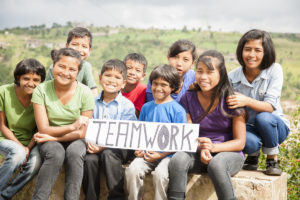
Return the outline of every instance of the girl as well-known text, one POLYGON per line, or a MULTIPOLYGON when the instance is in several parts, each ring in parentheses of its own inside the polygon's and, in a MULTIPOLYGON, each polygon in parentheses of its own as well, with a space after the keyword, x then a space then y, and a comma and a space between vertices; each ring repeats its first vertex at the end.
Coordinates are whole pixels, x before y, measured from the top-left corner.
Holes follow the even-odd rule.
POLYGON ((84 157, 86 153, 86 146, 83 139, 85 136, 87 119, 92 117, 92 111, 94 107, 94 99, 90 89, 82 84, 76 81, 76 77, 80 68, 82 62, 80 54, 75 50, 68 48, 63 48, 58 51, 53 64, 53 73, 54 79, 46 82, 38 86, 34 92, 32 99, 34 110, 35 118, 39 132, 34 137, 39 145, 41 155, 43 162, 38 175, 34 192, 33 199, 48 199, 52 188, 59 173, 60 169, 65 161, 66 167, 66 178, 64 199, 70 199, 74 200, 79 198, 80 188, 83 175, 83 169, 84 157))
POLYGON ((250 170, 256 170, 258 166, 259 151, 262 145, 262 152, 267 154, 266 164, 267 168, 265 173, 269 175, 280 175, 282 172, 279 167, 277 161, 277 155, 279 152, 279 146, 287 137, 289 133, 289 121, 285 119, 280 105, 280 99, 283 80, 283 76, 282 67, 277 63, 275 63, 275 52, 273 43, 271 38, 267 32, 260 30, 253 29, 243 35, 238 44, 236 52, 238 60, 241 66, 230 73, 229 78, 236 92, 235 94, 228 97, 227 102, 231 109, 242 107, 246 107, 249 114, 249 118, 247 122, 247 126, 246 143, 244 152, 249 154, 245 162, 243 169, 250 170))
POLYGON ((233 188, 230 176, 236 174, 242 167, 244 159, 243 154, 241 151, 244 147, 246 130, 244 117, 245 113, 243 109, 235 110, 230 110, 227 105, 225 100, 228 95, 233 94, 233 90, 228 79, 224 61, 222 54, 214 50, 204 52, 198 59, 196 66, 196 81, 192 90, 186 92, 181 99, 180 102, 187 112, 187 119, 188 123, 200 123, 200 129, 198 141, 199 145, 197 153, 177 152, 172 158, 169 164, 169 181, 168 199, 185 199, 185 193, 187 181, 187 176, 188 172, 207 172, 213 183, 219 199, 235 199, 233 188))
MULTIPOLYGON (((169 48, 169 52, 167 57, 170 65, 176 69, 180 78, 180 81, 179 88, 171 93, 171 97, 177 101, 179 103, 180 99, 184 93, 188 90, 189 86, 195 81, 195 72, 190 68, 194 65, 196 57, 196 49, 195 45, 191 42, 187 40, 179 40, 172 44, 173 45, 169 48)), ((154 99, 152 93, 151 88, 151 84, 149 81, 147 85, 146 96, 146 102, 152 101, 154 99)))
POLYGON ((32 135, 36 132, 36 125, 34 117, 33 107, 31 103, 31 99, 34 88, 42 82, 45 78, 45 68, 36 59, 25 59, 18 63, 14 71, 14 83, 1 86, 0 89, 0 153, 5 159, 4 163, 0 166, 0 199, 10 199, 29 181, 33 178, 38 171, 41 163, 39 152, 32 135), (22 166, 21 171, 10 181, 15 171, 22 166))

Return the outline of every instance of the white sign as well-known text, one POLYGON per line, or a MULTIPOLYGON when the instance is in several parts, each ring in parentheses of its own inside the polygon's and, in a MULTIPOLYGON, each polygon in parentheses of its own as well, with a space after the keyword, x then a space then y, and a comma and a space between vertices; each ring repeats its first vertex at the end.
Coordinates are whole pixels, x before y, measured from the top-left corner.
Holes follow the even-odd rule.
POLYGON ((100 146, 112 148, 128 149, 172 152, 179 151, 196 152, 197 144, 196 138, 198 137, 199 129, 199 124, 167 123, 148 122, 140 121, 111 120, 110 120, 90 119, 85 138, 87 142, 91 142, 100 146))

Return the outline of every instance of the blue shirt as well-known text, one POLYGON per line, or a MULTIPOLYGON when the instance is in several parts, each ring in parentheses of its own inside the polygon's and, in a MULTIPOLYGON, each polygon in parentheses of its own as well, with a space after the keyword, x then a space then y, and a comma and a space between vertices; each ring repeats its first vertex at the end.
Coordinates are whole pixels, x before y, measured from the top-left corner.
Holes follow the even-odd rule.
MULTIPOLYGON (((175 100, 171 100, 173 101, 161 104, 157 104, 153 101, 148 102, 144 104, 141 110, 141 112, 139 116, 139 120, 142 121, 155 122, 176 123, 187 123, 186 112, 184 108, 177 102, 175 100)), ((169 153, 168 157, 172 157, 174 155, 169 153)))
MULTIPOLYGON (((185 73, 184 78, 183 84, 180 92, 177 94, 172 93, 171 96, 172 98, 178 102, 180 101, 180 99, 184 93, 188 90, 189 86, 194 82, 195 82, 195 72, 192 70, 190 70, 185 73)), ((146 102, 148 102, 154 100, 152 93, 150 80, 149 80, 147 85, 146 96, 146 102)))
MULTIPOLYGON (((273 106, 274 110, 272 113, 273 114, 280 117, 289 128, 289 121, 284 116, 280 103, 280 99, 283 82, 283 73, 281 65, 277 63, 273 63, 269 68, 262 70, 260 74, 255 78, 252 83, 249 83, 245 76, 243 72, 242 66, 234 70, 229 73, 229 78, 235 91, 257 100, 267 102, 273 106)), ((249 115, 249 118, 247 124, 254 125, 255 123, 255 119, 257 112, 247 107, 247 111, 249 115)))
POLYGON ((114 100, 108 103, 104 102, 103 99, 103 90, 95 99, 95 108, 93 112, 93 118, 96 119, 103 119, 124 120, 137 120, 135 113, 135 108, 132 102, 125 97, 120 93, 117 96, 114 100))

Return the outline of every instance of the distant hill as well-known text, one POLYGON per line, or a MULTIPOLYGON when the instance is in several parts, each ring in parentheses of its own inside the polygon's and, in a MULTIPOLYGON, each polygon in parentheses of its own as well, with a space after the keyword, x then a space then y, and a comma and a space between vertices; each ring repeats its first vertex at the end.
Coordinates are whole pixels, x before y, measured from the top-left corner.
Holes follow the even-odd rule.
MULTIPOLYGON (((146 29, 137 29, 121 27, 95 27, 91 25, 87 27, 93 33, 93 50, 88 60, 92 64, 95 78, 96 79, 103 63, 107 60, 113 58, 123 59, 128 53, 137 52, 144 54, 149 63, 147 74, 157 65, 161 63, 167 63, 167 54, 169 46, 178 39, 187 39, 192 41, 198 48, 198 53, 208 49, 216 49, 223 53, 226 59, 226 65, 229 71, 238 66, 238 63, 235 57, 235 52, 238 41, 242 34, 235 32, 226 32, 202 31, 201 29, 187 30, 188 29, 176 30, 146 29)), ((50 54, 51 49, 64 47, 68 32, 73 27, 72 22, 65 25, 61 25, 54 23, 50 29, 43 25, 33 26, 21 28, 19 27, 8 29, 0 30, 0 85, 13 81, 13 70, 18 62, 22 59, 32 57, 37 59, 48 68, 51 63, 50 54)), ((300 35, 289 33, 270 33, 275 44, 277 56, 277 60, 283 67, 285 79, 282 98, 296 101, 297 95, 300 99, 300 66, 300 35)))

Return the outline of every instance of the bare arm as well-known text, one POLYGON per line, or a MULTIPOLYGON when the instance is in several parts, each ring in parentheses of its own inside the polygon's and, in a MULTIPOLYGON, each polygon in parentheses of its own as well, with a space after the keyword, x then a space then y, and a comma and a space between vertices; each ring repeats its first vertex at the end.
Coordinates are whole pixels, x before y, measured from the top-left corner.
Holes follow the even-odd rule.
MULTIPOLYGON (((60 142, 71 141, 81 138, 85 138, 85 136, 87 128, 87 124, 82 124, 79 129, 72 131, 61 136, 55 136, 47 134, 40 134, 42 133, 35 134, 35 139, 38 143, 42 143, 48 141, 56 141, 60 142)), ((90 119, 91 117, 92 119, 92 110, 88 110, 90 111, 85 111, 81 113, 81 116, 84 116, 90 119)))
POLYGON ((49 125, 49 121, 47 113, 45 106, 39 104, 33 103, 33 104, 35 119, 37 126, 39 132, 41 133, 51 135, 49 136, 59 137, 76 130, 80 127, 80 123, 77 119, 73 124, 61 126, 51 126, 49 125))
POLYGON ((227 98, 227 103, 229 108, 232 109, 233 109, 246 106, 257 112, 273 112, 274 110, 273 106, 268 102, 262 101, 257 100, 237 92, 235 92, 235 94, 228 97, 227 98))

